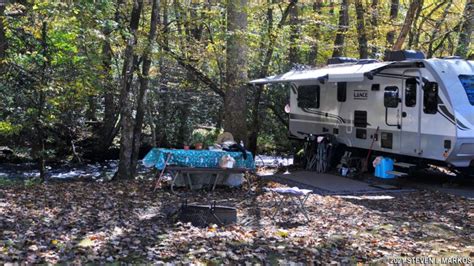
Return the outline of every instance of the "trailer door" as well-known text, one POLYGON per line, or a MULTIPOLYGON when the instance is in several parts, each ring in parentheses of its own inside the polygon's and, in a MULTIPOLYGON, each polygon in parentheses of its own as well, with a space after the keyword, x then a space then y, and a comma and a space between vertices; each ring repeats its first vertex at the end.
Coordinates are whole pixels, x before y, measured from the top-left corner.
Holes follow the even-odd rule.
POLYGON ((419 156, 421 153, 421 137, 420 133, 421 127, 421 109, 422 105, 421 96, 422 96, 421 89, 421 74, 419 70, 408 70, 404 72, 402 96, 401 115, 401 128, 400 141, 401 145, 400 150, 402 154, 414 156, 419 156))

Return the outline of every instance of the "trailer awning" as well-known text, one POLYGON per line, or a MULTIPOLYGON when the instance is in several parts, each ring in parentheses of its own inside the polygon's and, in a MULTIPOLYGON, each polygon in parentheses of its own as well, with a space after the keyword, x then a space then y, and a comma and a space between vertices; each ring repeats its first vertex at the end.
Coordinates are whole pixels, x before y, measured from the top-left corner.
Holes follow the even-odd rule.
POLYGON ((302 70, 293 70, 286 73, 250 81, 249 84, 259 84, 278 83, 299 81, 320 80, 326 80, 330 82, 354 82, 363 81, 366 74, 394 63, 395 62, 376 62, 378 63, 358 64, 354 64, 332 65, 318 69, 302 70))

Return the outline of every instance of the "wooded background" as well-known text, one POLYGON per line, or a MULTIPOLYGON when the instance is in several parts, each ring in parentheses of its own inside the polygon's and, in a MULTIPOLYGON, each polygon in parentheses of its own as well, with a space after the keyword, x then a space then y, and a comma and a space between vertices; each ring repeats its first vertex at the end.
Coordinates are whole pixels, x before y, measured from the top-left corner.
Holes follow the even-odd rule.
POLYGON ((285 86, 255 87, 246 85, 249 80, 287 71, 300 65, 322 66, 330 57, 341 56, 382 59, 386 50, 411 49, 423 51, 427 57, 460 56, 466 58, 472 56, 471 35, 473 22, 473 0, 358 0, 324 1, 243 0, 223 1, 160 0, 46 1, 28 1, 22 0, 0 6, 0 144, 14 148, 16 153, 37 161, 43 178, 47 161, 74 160, 79 162, 112 159, 118 154, 120 159, 118 178, 128 178, 134 175, 137 160, 142 152, 153 146, 179 147, 199 141, 210 142, 222 129, 232 132, 238 141, 243 140, 247 147, 254 152, 290 151, 292 146, 287 139, 287 118, 283 110, 288 98, 285 86))

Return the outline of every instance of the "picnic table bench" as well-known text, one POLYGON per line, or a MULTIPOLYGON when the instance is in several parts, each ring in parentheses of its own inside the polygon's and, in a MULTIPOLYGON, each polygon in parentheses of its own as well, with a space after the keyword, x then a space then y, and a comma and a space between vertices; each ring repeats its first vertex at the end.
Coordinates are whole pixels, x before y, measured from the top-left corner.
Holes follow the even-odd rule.
POLYGON ((165 169, 172 174, 171 191, 174 192, 174 187, 176 180, 180 176, 187 181, 190 189, 193 190, 193 187, 191 179, 191 174, 208 174, 213 176, 215 178, 211 179, 209 185, 213 185, 211 191, 214 190, 218 182, 219 178, 223 177, 229 174, 239 174, 249 172, 253 172, 253 169, 243 168, 197 168, 178 166, 169 166, 165 169))

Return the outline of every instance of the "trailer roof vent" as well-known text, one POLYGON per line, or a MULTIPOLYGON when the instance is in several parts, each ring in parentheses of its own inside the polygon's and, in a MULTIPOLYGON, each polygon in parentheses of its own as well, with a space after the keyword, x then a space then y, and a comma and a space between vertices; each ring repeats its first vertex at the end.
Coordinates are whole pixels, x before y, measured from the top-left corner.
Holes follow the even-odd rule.
POLYGON ((399 61, 410 60, 425 59, 425 55, 420 51, 408 50, 400 50, 396 51, 386 51, 384 61, 399 61))
POLYGON ((349 63, 354 63, 358 62, 358 60, 354 58, 344 57, 332 57, 334 58, 329 58, 327 62, 328 65, 336 64, 349 63))
POLYGON ((376 63, 380 61, 376 59, 359 59, 358 62, 358 64, 367 64, 376 63))
POLYGON ((441 57, 441 59, 449 60, 460 59, 464 59, 460 56, 443 56, 445 57, 441 57))

